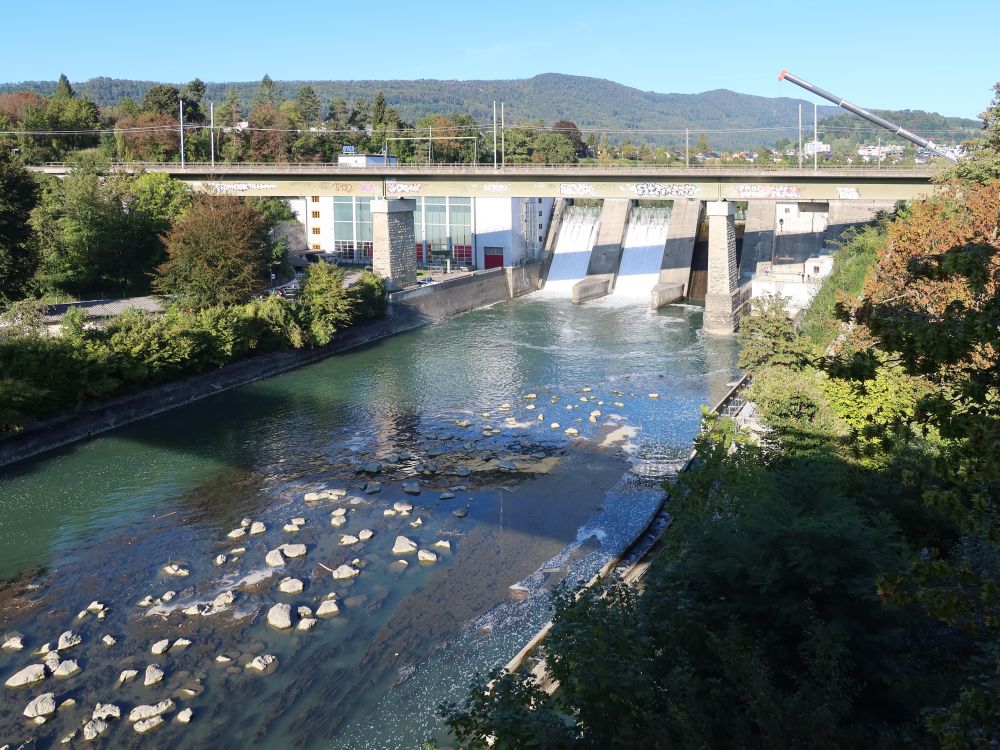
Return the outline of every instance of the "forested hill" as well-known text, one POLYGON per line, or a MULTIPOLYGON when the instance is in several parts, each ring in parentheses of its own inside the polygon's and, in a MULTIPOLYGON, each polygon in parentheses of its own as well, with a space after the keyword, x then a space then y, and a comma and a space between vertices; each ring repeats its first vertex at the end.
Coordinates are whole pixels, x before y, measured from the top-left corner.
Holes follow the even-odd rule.
MULTIPOLYGON (((405 120, 412 122, 427 114, 467 114, 484 123, 492 118, 492 101, 504 101, 507 122, 572 120, 582 129, 722 129, 785 126, 794 127, 797 122, 799 99, 752 96, 722 89, 696 94, 666 94, 646 92, 603 79, 559 74, 542 74, 529 79, 465 81, 448 80, 290 81, 275 82, 283 96, 290 99, 305 84, 311 85, 323 104, 338 96, 350 103, 359 98, 370 98, 380 91, 405 120)), ((154 82, 101 78, 73 84, 76 91, 103 106, 114 105, 127 96, 138 102, 154 82)), ((206 100, 221 103, 229 86, 236 89, 246 111, 259 82, 207 83, 206 100)), ((0 84, 0 93, 25 89, 48 95, 54 89, 55 81, 0 84)), ((836 107, 820 107, 821 116, 832 114, 836 107)))
MULTIPOLYGON (((948 143, 967 140, 981 136, 982 124, 979 120, 957 117, 948 117, 935 113, 918 110, 871 110, 875 113, 917 134, 937 142, 948 143)), ((841 113, 822 120, 821 127, 821 137, 825 140, 831 140, 835 138, 846 138, 856 142, 872 141, 879 133, 885 143, 895 142, 904 143, 902 139, 889 135, 883 130, 854 115, 847 113, 841 113)))

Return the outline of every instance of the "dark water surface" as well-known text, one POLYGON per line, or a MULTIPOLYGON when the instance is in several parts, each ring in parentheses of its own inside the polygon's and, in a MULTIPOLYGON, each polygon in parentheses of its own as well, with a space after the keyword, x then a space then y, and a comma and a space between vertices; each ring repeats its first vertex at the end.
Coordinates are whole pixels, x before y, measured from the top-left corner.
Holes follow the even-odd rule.
POLYGON ((468 314, 221 395, 7 469, 0 482, 0 633, 22 635, 25 649, 0 651, 2 680, 43 658, 34 651, 70 629, 84 640, 59 656, 78 661, 81 672, 18 689, 0 688, 0 745, 35 739, 38 747, 54 747, 89 718, 96 702, 117 704, 123 714, 93 746, 410 748, 439 731, 437 704, 461 698, 471 676, 507 661, 548 617, 547 591, 556 581, 586 579, 635 536, 663 497, 655 480, 686 457, 700 417, 699 406, 718 400, 736 375, 734 342, 702 336, 700 307, 672 306, 656 312, 606 301, 577 307, 563 301, 528 298, 468 314), (141 738, 125 718, 131 708, 166 698, 175 703, 164 724, 141 738), (45 692, 76 701, 39 726, 20 716, 28 701, 45 692), (315 608, 333 593, 341 612, 306 631, 295 630, 297 607, 315 608), (285 543, 305 543, 308 553, 276 569, 265 564, 265 554, 285 543), (391 553, 398 534, 437 554, 433 564, 391 553), (230 589, 236 594, 231 608, 209 615, 181 613, 230 589), (292 605, 292 630, 276 630, 265 622, 276 601, 292 605), (327 488, 347 489, 346 498, 306 503, 303 494, 327 488), (266 533, 226 538, 245 518, 264 523, 266 533), (154 657, 151 644, 180 636, 193 643, 154 657), (278 660, 264 675, 245 669, 246 662, 264 653, 278 660), (361 573, 351 581, 334 580, 329 570, 353 562, 361 573), (165 672, 163 683, 144 688, 143 673, 151 663, 165 672), (304 582, 302 593, 281 594, 277 583, 288 575, 304 582), (108 607, 105 618, 77 614, 95 599, 108 607), (343 547, 341 537, 373 530, 371 540, 343 547), (399 500, 414 504, 412 514, 384 515, 399 500), (190 572, 185 578, 167 575, 162 568, 174 562, 190 572), (334 529, 330 514, 342 507, 347 523, 334 529), (119 673, 139 669, 138 679, 119 686, 119 673), (282 530, 296 516, 307 520, 298 532, 282 530), (187 726, 174 720, 184 707, 194 712, 187 726), (419 496, 404 493, 402 482, 419 482, 419 496), (366 494, 365 482, 380 482, 381 492, 366 494), (150 608, 137 605, 147 596, 161 601, 150 608))

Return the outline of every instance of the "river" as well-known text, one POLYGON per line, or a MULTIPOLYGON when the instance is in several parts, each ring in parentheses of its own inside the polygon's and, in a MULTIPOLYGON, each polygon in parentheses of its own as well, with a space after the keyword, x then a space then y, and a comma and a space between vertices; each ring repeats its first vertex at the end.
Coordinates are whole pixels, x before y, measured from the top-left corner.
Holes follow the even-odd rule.
POLYGON ((734 340, 703 336, 700 307, 682 304, 654 311, 606 300, 575 307, 567 301, 529 297, 470 313, 235 390, 8 468, 0 476, 0 639, 21 635, 24 649, 0 651, 2 679, 43 658, 33 652, 71 629, 83 642, 59 653, 59 660, 75 660, 82 671, 20 688, 4 688, 0 709, 0 744, 36 740, 39 747, 55 746, 88 719, 97 702, 120 705, 123 718, 109 722, 99 746, 132 747, 138 740, 125 716, 132 707, 172 698, 165 723, 137 742, 144 747, 411 748, 440 733, 437 705, 461 699, 472 675, 505 663, 549 617, 547 590, 560 580, 584 581, 638 533, 663 498, 657 481, 687 457, 703 404, 714 403, 736 376, 734 340), (44 691, 73 701, 38 726, 20 716, 27 702, 44 691), (286 543, 305 544, 307 553, 275 568, 265 562, 266 553, 286 543), (329 596, 340 612, 299 631, 297 621, 329 596), (433 563, 391 552, 399 535, 437 556, 433 563), (268 626, 267 611, 279 601, 291 605, 291 630, 268 626), (236 599, 212 614, 184 614, 183 609, 202 607, 230 589, 236 599), (192 642, 154 656, 153 643, 182 637, 192 642), (326 489, 347 492, 346 496, 306 503, 304 495, 326 489), (245 521, 262 522, 265 532, 228 538, 245 521), (245 665, 264 653, 277 659, 261 675, 245 665), (146 688, 142 680, 149 664, 163 669, 163 681, 146 688), (329 572, 346 563, 360 572, 351 580, 335 580, 329 572), (277 582, 287 577, 303 582, 300 593, 280 593, 277 582), (84 611, 93 600, 107 606, 102 616, 84 611), (189 725, 175 720, 182 708, 193 709, 189 725), (410 512, 387 514, 400 501, 414 506, 410 512), (118 684, 125 669, 138 670, 137 679, 118 684), (189 574, 177 577, 163 571, 171 563, 189 574), (350 540, 363 529, 374 533, 368 541, 350 540))

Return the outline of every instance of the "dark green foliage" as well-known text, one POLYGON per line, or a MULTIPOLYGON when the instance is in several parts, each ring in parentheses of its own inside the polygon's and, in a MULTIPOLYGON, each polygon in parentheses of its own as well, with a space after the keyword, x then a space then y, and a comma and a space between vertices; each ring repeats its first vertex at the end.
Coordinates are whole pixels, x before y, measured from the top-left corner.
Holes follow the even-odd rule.
POLYGON ((742 319, 738 336, 740 345, 739 368, 754 372, 761 368, 775 365, 797 369, 804 367, 810 360, 810 345, 799 333, 785 311, 786 299, 779 296, 765 296, 753 300, 751 313, 742 319))
POLYGON ((38 201, 38 185, 30 173, 5 150, 0 149, 0 309, 9 300, 18 299, 24 295, 28 283, 35 271, 37 264, 37 249, 29 222, 29 216, 38 201))
POLYGON ((299 299, 299 304, 310 341, 319 346, 329 343, 336 331, 350 322, 351 314, 351 304, 344 286, 344 273, 339 267, 326 263, 317 263, 308 269, 299 299))
POLYGON ((387 293, 381 276, 365 270, 347 292, 348 296, 351 301, 352 313, 355 321, 380 318, 384 316, 387 300, 387 293))

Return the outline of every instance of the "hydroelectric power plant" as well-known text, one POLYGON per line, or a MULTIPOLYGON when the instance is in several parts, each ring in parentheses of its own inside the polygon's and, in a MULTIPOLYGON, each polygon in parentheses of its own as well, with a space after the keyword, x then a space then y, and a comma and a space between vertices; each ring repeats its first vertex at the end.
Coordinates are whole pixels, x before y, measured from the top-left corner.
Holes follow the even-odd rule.
MULTIPOLYGON (((144 742, 152 746, 371 748, 414 747, 441 733, 436 706, 463 698, 473 676, 505 664, 550 617, 548 593, 557 583, 585 581, 633 542, 664 502, 661 482, 685 462, 705 404, 717 403, 737 377, 734 340, 705 330, 712 304, 718 331, 731 330, 755 279, 802 286, 814 245, 873 207, 790 201, 736 202, 621 198, 508 202, 489 215, 462 201, 352 199, 340 202, 343 227, 329 235, 353 254, 371 251, 372 264, 396 281, 383 336, 318 362, 218 394, 17 463, 0 472, 0 500, 6 543, 0 551, 5 643, 0 662, 6 682, 45 662, 34 689, 80 705, 147 706, 164 720, 144 742), (415 287, 417 243, 426 260, 442 247, 475 266, 521 254, 504 268, 481 268, 429 286, 415 287)), ((28 693, 12 686, 0 714, 0 735, 20 743, 35 736, 48 745, 81 731, 79 712, 64 710, 35 725, 20 716, 28 693)), ((138 722, 91 719, 82 729, 112 747, 132 746, 138 722)))

